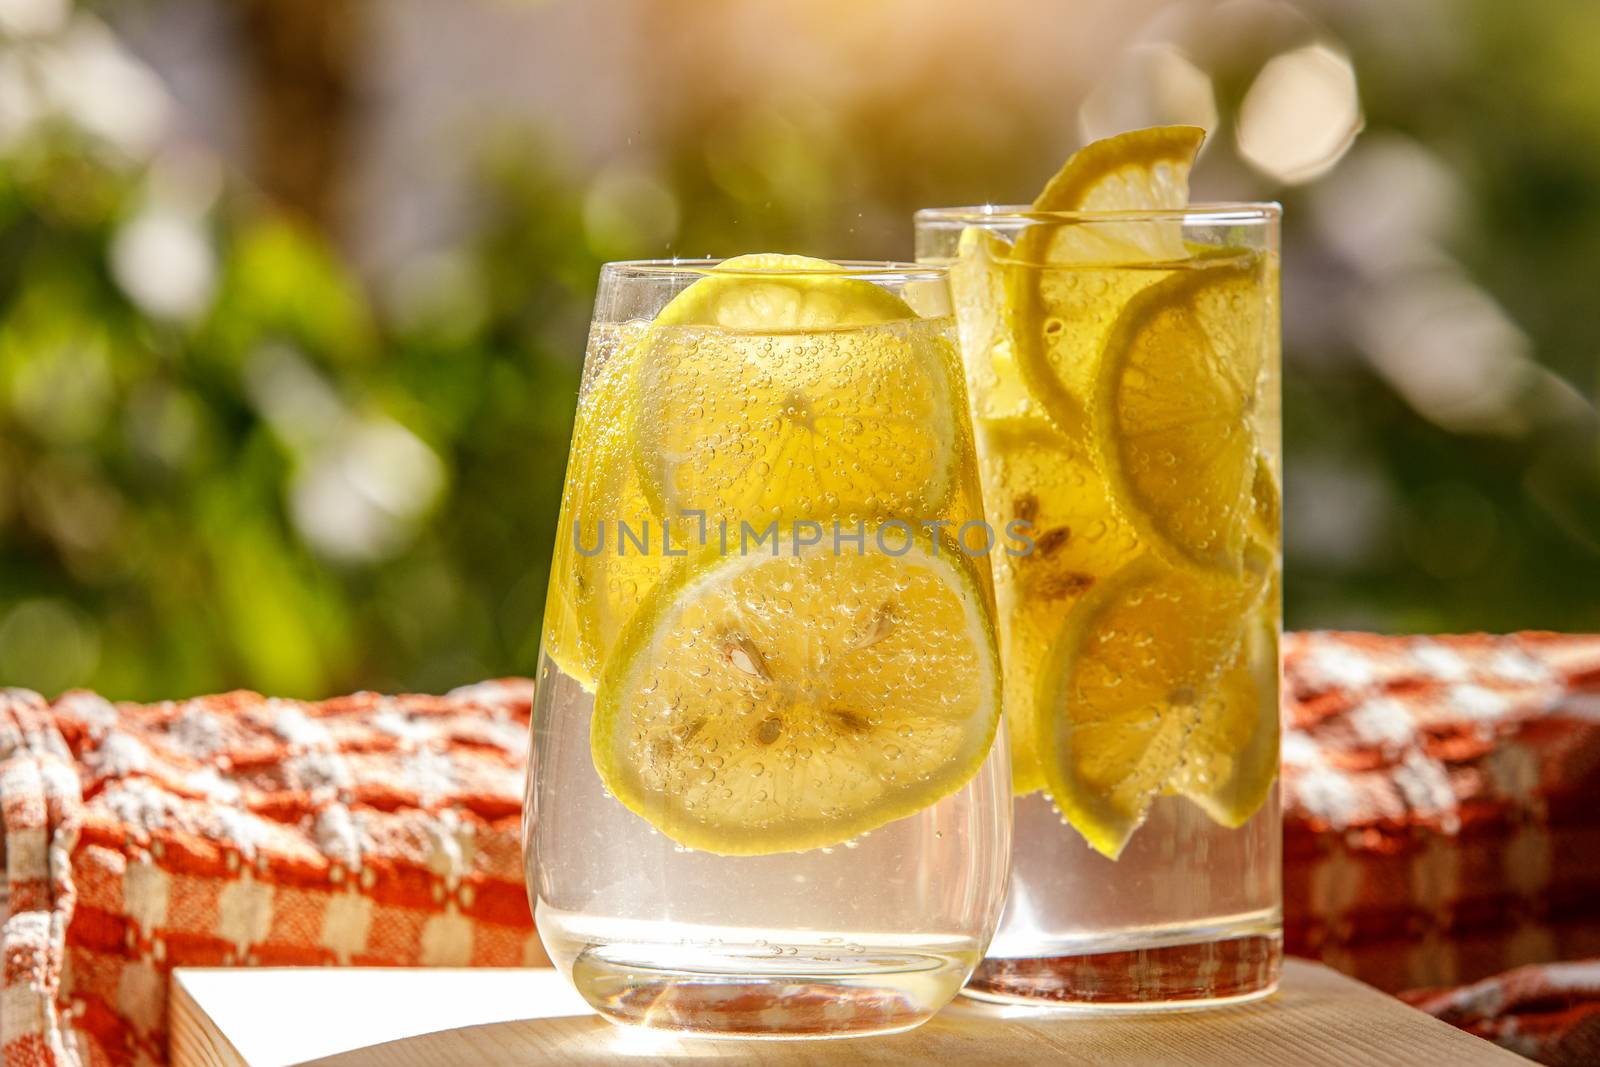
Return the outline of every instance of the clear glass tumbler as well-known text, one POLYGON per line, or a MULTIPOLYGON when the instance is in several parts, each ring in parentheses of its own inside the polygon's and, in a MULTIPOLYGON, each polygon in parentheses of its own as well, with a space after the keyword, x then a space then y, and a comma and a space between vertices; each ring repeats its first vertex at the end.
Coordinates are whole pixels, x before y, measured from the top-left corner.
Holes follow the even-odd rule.
POLYGON ((1277 205, 1235 204, 1141 213, 1036 213, 1023 206, 934 209, 917 213, 918 261, 950 267, 989 522, 1026 541, 1019 551, 992 554, 1013 764, 1016 820, 1011 888, 1000 931, 966 991, 983 999, 1105 1008, 1196 1006, 1259 997, 1275 988, 1281 963, 1280 819, 1278 797, 1281 447, 1277 205))
POLYGON ((990 568, 977 552, 984 516, 945 269, 760 255, 724 261, 616 263, 602 269, 566 479, 543 635, 524 823, 526 869, 538 929, 552 959, 600 1014, 617 1022, 711 1035, 829 1038, 915 1027, 955 996, 983 955, 1003 906, 1011 818, 990 568))

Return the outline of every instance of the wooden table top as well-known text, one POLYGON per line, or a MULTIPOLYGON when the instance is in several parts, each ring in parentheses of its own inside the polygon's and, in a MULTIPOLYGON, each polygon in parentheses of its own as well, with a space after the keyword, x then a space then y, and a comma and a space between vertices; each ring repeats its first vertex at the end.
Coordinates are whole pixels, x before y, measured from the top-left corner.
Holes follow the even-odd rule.
POLYGON ((715 1061, 770 1065, 830 1064, 979 1063, 992 1067, 1051 1063, 1095 1067, 1156 1064, 1195 1067, 1452 1064, 1462 1066, 1529 1063, 1318 964, 1290 959, 1279 993, 1262 1001, 1205 1011, 1152 1014, 1086 1014, 998 1008, 959 999, 926 1025, 910 1032, 884 1037, 815 1041, 695 1040, 613 1026, 594 1015, 553 970, 181 969, 172 976, 173 1067, 290 1067, 396 1067, 585 1065, 715 1061))

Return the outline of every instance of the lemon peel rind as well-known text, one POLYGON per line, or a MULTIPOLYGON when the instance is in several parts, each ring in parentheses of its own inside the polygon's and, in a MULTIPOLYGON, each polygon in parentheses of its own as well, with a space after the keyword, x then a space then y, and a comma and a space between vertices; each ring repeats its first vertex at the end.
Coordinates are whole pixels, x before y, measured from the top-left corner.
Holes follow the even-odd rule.
MULTIPOLYGON (((1088 419, 1081 403, 1063 386, 1051 365, 1038 329, 1049 316, 1039 289, 1037 268, 1045 266, 1111 266, 1151 259, 1134 246, 1119 254, 1064 259, 1050 254, 1056 235, 1074 221, 1041 221, 1027 227, 1016 240, 1012 255, 1018 266, 1006 267, 1008 319, 1023 380, 1062 432, 1072 435, 1082 432, 1088 419)), ((1131 171, 1155 172, 1160 166, 1171 166, 1175 173, 1170 197, 1162 201, 1118 204, 1117 209, 1131 212, 1181 209, 1187 205, 1187 173, 1206 135, 1203 129, 1191 126, 1169 126, 1135 130, 1088 144, 1074 153, 1034 200, 1032 208, 1039 213, 1070 213, 1084 210, 1096 189, 1119 173, 1131 171)))
MULTIPOLYGON (((1116 171, 1138 167, 1149 169, 1165 164, 1186 168, 1191 165, 1206 135, 1203 128, 1183 124, 1136 130, 1092 142, 1077 151, 1048 183, 1031 205, 1038 212, 1068 212, 1081 210, 1093 189, 1116 171)), ((1182 208, 1186 203, 1128 204, 1127 210, 1157 210, 1182 208)))
POLYGON ((616 446, 606 447, 607 426, 615 427, 626 419, 628 362, 636 356, 636 343, 622 347, 608 358, 618 364, 600 368, 584 387, 575 424, 551 568, 547 612, 558 602, 566 622, 554 630, 555 641, 548 626, 543 650, 559 668, 588 692, 593 694, 602 663, 600 625, 586 597, 604 595, 600 561, 575 550, 585 516, 574 513, 580 508, 590 508, 603 497, 599 489, 607 462, 617 462, 616 446), (577 587, 585 583, 592 587, 586 595, 577 587))
POLYGON ((1129 588, 1159 577, 1163 568, 1159 562, 1147 555, 1135 558, 1116 573, 1102 580, 1073 607, 1052 646, 1050 662, 1037 681, 1034 751, 1039 754, 1040 771, 1045 781, 1045 790, 1063 818, 1098 852, 1114 861, 1143 820, 1148 804, 1131 819, 1088 791, 1076 788, 1061 768, 1070 753, 1075 723, 1066 706, 1066 690, 1081 653, 1081 647, 1101 612, 1116 604, 1129 588), (1098 811, 1092 805, 1095 800, 1103 801, 1098 811))

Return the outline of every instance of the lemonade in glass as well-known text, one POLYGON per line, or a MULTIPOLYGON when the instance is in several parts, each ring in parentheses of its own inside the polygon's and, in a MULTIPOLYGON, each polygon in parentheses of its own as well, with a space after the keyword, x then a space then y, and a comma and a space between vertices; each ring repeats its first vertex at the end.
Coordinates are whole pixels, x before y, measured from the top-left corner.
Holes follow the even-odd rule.
POLYGON ((1276 985, 1281 956, 1280 830, 1277 794, 1280 601, 1280 412, 1276 204, 1187 205, 1187 173, 1203 137, 1195 128, 1170 126, 1099 141, 1074 155, 1032 206, 929 209, 917 217, 918 260, 950 266, 989 522, 1026 531, 1027 551, 992 555, 1016 800, 1012 884, 1000 930, 968 991, 986 999, 1132 1008, 1218 1003, 1264 995, 1276 985))
POLYGON ((969 416, 944 268, 835 263, 794 256, 758 255, 723 261, 608 264, 602 272, 570 454, 545 620, 523 838, 537 928, 554 962, 601 1014, 614 1021, 703 1034, 798 1037, 890 1032, 919 1024, 955 995, 981 958, 1000 914, 1009 853, 1010 792, 989 562, 960 544, 983 520, 969 416))

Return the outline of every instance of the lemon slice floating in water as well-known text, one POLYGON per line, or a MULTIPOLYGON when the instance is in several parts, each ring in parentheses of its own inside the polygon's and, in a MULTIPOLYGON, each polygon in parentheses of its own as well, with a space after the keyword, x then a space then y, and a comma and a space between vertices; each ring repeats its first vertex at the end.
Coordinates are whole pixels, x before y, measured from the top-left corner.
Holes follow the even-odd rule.
POLYGON ((652 582, 661 557, 619 556, 616 551, 617 521, 629 522, 636 529, 647 525, 652 514, 632 475, 628 434, 631 364, 642 327, 622 326, 605 342, 603 359, 594 364, 580 393, 551 566, 545 616, 544 650, 561 670, 592 692, 607 647, 615 636, 619 618, 637 607, 639 580, 652 582))
POLYGON ((819 259, 762 253, 727 260, 673 298, 653 321, 615 326, 609 353, 586 382, 576 424, 547 605, 545 647, 558 666, 591 692, 607 654, 627 622, 673 563, 661 538, 664 519, 675 553, 705 545, 720 517, 739 535, 738 519, 749 518, 759 530, 775 515, 884 512, 931 518, 950 493, 958 424, 951 419, 956 353, 936 332, 916 326, 917 314, 895 294, 819 259), (651 541, 646 549, 623 543, 621 525, 651 541), (805 381, 791 381, 776 406, 773 391, 786 373, 805 381), (827 361, 856 360, 843 374, 827 361), (688 498, 666 486, 688 483, 688 498))
POLYGON ((710 520, 752 520, 788 516, 933 517, 943 508, 953 488, 960 422, 954 406, 963 399, 953 347, 896 295, 829 262, 793 256, 757 255, 725 261, 672 300, 657 318, 639 356, 636 457, 645 491, 663 516, 703 511, 710 520))
POLYGON ((1000 715, 999 671, 984 587, 956 546, 890 529, 869 529, 861 555, 849 544, 838 554, 829 539, 809 547, 781 537, 774 556, 765 552, 706 558, 689 564, 656 590, 632 621, 601 677, 590 736, 594 764, 605 786, 626 806, 676 842, 717 854, 754 855, 831 846, 924 808, 968 783, 989 753, 1000 715))
POLYGON ((1094 451, 1058 433, 1045 419, 980 419, 976 427, 985 484, 1012 489, 987 502, 991 517, 1007 532, 1007 548, 991 556, 998 617, 1007 621, 1000 634, 1006 712, 1010 728, 1014 792, 1020 796, 1045 787, 1034 741, 1038 716, 1038 678, 1052 656, 1052 644, 1072 606, 1092 589, 1101 575, 1111 574, 1140 551, 1133 528, 1117 511, 1097 470, 1094 451))
POLYGON ((1020 505, 1047 530, 1058 525, 1072 532, 1052 554, 997 562, 995 570, 1017 791, 1045 785, 1065 818, 1099 851, 1115 857, 1158 794, 1184 793, 1226 826, 1243 823, 1267 795, 1277 767, 1276 675, 1267 669, 1277 628, 1265 591, 1277 602, 1278 477, 1258 441, 1277 413, 1255 411, 1256 397, 1270 398, 1273 295, 1268 292, 1265 255, 1237 249, 1188 246, 1176 211, 1187 207, 1189 171, 1204 136, 1196 127, 1168 127, 1132 132, 1089 145, 1071 158, 1032 205, 1039 216, 1010 245, 976 229, 963 236, 952 288, 978 346, 994 353, 990 377, 974 375, 986 487, 1003 486, 1015 500, 988 501, 992 515, 1020 505), (1092 554, 1079 535, 1090 528, 1119 535, 1092 554), (1086 484, 1071 494, 1059 482, 1081 470, 1086 484), (1034 426, 1027 434, 991 432, 1007 424, 1034 426), (1056 430, 1053 438, 1038 428, 1038 411, 1056 430))
POLYGON ((1187 742, 1182 763, 1174 775, 1173 785, 1220 824, 1232 828, 1240 827, 1263 805, 1277 776, 1279 763, 1278 644, 1276 627, 1264 619, 1242 640, 1236 657, 1208 697, 1195 730, 1187 742))
POLYGON ((1232 731, 1207 722, 1215 713, 1213 690, 1225 667, 1234 662, 1247 618, 1261 592, 1264 574, 1252 582, 1212 581, 1148 555, 1139 557, 1102 582, 1077 603, 1062 628, 1041 681, 1038 699, 1041 712, 1034 740, 1050 793, 1066 819, 1101 853, 1115 859, 1154 801, 1187 759, 1201 760, 1203 746, 1233 738, 1232 731))
POLYGON ((874 324, 917 317, 908 304, 885 288, 850 274, 849 269, 818 258, 778 253, 755 253, 723 260, 669 301, 653 321, 660 326, 700 325, 743 330, 810 330, 874 324))
POLYGON ((1085 422, 1086 374, 1091 374, 1106 334, 1128 298, 1163 275, 1159 269, 1110 269, 1086 272, 1083 267, 1123 268, 1176 262, 1187 258, 1181 225, 1176 219, 1140 215, 1180 209, 1187 205, 1189 169, 1205 135, 1198 127, 1176 126, 1134 131, 1090 144, 1071 157, 1032 205, 1040 213, 1123 212, 1126 218, 1044 220, 1028 227, 1018 236, 1011 257, 1018 266, 1006 273, 1017 361, 1023 380, 1064 432, 1076 432, 1085 422))
POLYGON ((1259 510, 1269 510, 1276 525, 1276 488, 1259 455, 1254 409, 1267 354, 1261 258, 1244 254, 1231 260, 1215 259, 1210 266, 1182 270, 1131 299, 1111 334, 1101 365, 1094 411, 1099 421, 1097 437, 1106 474, 1120 504, 1144 536, 1176 560, 1231 574, 1240 574, 1251 519, 1259 510))

